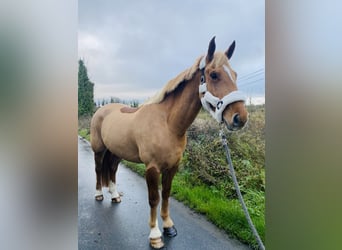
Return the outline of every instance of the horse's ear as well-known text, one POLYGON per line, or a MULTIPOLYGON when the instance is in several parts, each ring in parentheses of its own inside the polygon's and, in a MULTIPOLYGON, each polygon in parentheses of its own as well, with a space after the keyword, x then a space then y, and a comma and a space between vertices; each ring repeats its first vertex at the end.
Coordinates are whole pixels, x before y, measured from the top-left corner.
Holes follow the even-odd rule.
POLYGON ((207 55, 206 59, 207 63, 211 62, 213 58, 216 47, 215 40, 215 35, 211 40, 209 44, 207 55))
POLYGON ((227 56, 229 60, 232 56, 235 49, 235 40, 234 40, 231 45, 230 45, 228 49, 225 53, 227 56))

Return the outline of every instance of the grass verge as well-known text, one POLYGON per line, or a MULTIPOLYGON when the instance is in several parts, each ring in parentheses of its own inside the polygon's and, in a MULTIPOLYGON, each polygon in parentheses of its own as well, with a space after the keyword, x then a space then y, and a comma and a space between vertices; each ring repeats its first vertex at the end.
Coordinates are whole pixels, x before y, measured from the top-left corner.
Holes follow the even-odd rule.
POLYGON ((85 129, 80 129, 79 128, 78 133, 81 137, 86 139, 86 140, 90 141, 90 137, 89 130, 85 129))
MULTIPOLYGON (((204 183, 191 184, 191 174, 185 170, 180 170, 175 176, 172 183, 171 195, 177 200, 182 202, 195 211, 206 216, 208 220, 231 236, 249 245, 257 250, 257 244, 251 231, 240 204, 237 199, 227 199, 223 192, 213 187, 209 187, 204 183)), ((254 224, 259 233, 262 240, 264 241, 265 237, 264 222, 264 193, 259 193, 251 191, 243 196, 254 224)), ((133 163, 126 161, 122 163, 143 177, 145 174, 145 165, 133 163)))

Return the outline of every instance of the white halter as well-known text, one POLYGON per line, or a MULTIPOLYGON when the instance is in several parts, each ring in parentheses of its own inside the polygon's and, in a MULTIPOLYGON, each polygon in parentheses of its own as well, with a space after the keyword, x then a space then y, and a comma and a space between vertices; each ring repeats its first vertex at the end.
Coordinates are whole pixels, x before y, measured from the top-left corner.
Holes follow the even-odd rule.
POLYGON ((222 121, 222 114, 226 107, 230 104, 237 101, 241 101, 245 102, 246 98, 244 94, 240 91, 233 91, 228 94, 221 99, 212 95, 207 89, 207 86, 205 78, 204 71, 205 65, 206 67, 205 60, 206 56, 204 56, 201 60, 199 67, 199 68, 202 72, 201 78, 201 82, 199 86, 199 93, 204 95, 201 97, 201 101, 203 108, 209 112, 215 120, 216 119, 220 124, 222 121), (210 103, 214 108, 215 106, 215 111, 211 110, 210 103))

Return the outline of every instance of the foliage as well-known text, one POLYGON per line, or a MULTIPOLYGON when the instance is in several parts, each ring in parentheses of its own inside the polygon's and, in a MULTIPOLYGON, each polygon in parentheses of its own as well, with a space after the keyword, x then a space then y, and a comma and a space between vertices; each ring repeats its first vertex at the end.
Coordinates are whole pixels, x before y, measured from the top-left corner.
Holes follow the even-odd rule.
POLYGON ((100 107, 110 103, 120 103, 133 107, 138 107, 139 105, 139 100, 134 99, 128 100, 124 100, 117 97, 113 97, 113 96, 109 98, 111 99, 106 99, 104 98, 101 100, 98 99, 95 104, 96 104, 96 107, 100 107))
MULTIPOLYGON (((211 186, 209 188, 207 185, 199 183, 195 184, 189 182, 189 173, 179 172, 175 177, 172 186, 172 195, 178 200, 183 202, 192 209, 204 215, 217 226, 225 231, 230 235, 238 239, 243 242, 250 244, 252 247, 257 248, 257 243, 252 234, 238 199, 227 199, 222 192, 211 186)), ((265 240, 264 199, 264 194, 260 193, 254 194, 246 195, 245 194, 244 199, 248 207, 249 212, 255 226, 260 235, 261 239, 265 240), (258 206, 253 206, 255 202, 258 206)))
MULTIPOLYGON (((236 192, 231 178, 229 169, 219 134, 219 126, 216 121, 212 119, 208 113, 201 112, 188 130, 188 143, 181 163, 180 170, 177 174, 173 183, 172 190, 173 196, 180 200, 185 202, 191 207, 197 211, 205 214, 209 220, 229 233, 254 247, 258 246, 250 230, 237 199, 236 192)), ((262 239, 264 240, 265 234, 265 121, 264 106, 249 106, 249 122, 246 128, 239 132, 231 133, 226 132, 228 142, 231 153, 233 163, 242 193, 252 219, 262 239)))
POLYGON ((146 169, 145 164, 140 164, 134 163, 124 160, 123 159, 123 164, 131 169, 135 172, 139 174, 140 176, 144 177, 145 175, 145 173, 146 169))
POLYGON ((90 137, 89 130, 85 129, 80 129, 78 132, 78 133, 81 137, 86 139, 86 140, 90 141, 90 137))
MULTIPOLYGON (((220 128, 218 124, 205 113, 202 113, 189 128, 188 135, 188 142, 182 162, 182 167, 192 173, 192 181, 195 182, 199 181, 203 183, 223 191, 227 198, 236 198, 235 190, 230 175, 222 145, 218 133, 220 128)), ((248 190, 265 191, 265 176, 264 171, 265 153, 264 130, 264 117, 263 110, 259 109, 250 113, 248 127, 241 132, 231 133, 227 133, 228 142, 231 152, 233 164, 237 174, 243 195, 248 190)))
POLYGON ((78 134, 82 137, 90 141, 90 126, 91 116, 82 116, 78 118, 78 134))
POLYGON ((93 114, 94 110, 94 99, 93 101, 94 84, 88 79, 87 69, 84 64, 83 60, 79 60, 78 82, 78 116, 89 115, 93 114))

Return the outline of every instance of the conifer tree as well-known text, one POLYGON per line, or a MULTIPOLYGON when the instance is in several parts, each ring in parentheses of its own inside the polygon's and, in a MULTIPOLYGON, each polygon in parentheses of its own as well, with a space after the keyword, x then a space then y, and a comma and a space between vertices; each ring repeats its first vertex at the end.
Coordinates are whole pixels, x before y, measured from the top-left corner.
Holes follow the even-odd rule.
POLYGON ((84 64, 83 60, 79 60, 78 82, 78 116, 91 115, 93 114, 94 110, 94 102, 93 98, 94 94, 93 95, 94 89, 94 85, 89 79, 87 73, 87 69, 84 64))

